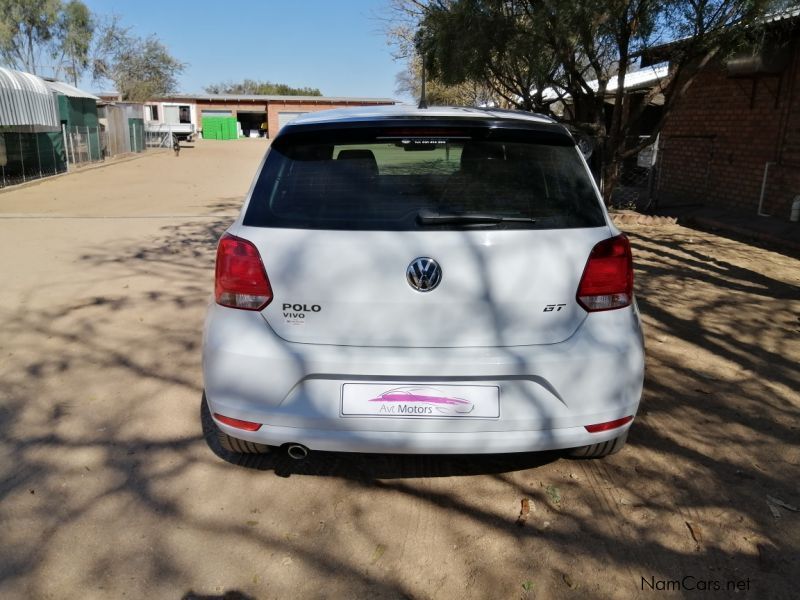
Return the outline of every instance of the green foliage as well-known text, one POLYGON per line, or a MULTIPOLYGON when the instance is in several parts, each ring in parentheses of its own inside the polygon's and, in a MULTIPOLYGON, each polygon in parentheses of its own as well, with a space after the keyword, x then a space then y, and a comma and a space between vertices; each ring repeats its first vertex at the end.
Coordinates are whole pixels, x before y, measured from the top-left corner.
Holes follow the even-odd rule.
POLYGON ((37 74, 48 75, 58 78, 65 74, 74 84, 90 64, 89 53, 94 31, 94 21, 90 10, 80 0, 72 0, 66 3, 56 0, 0 0, 0 60, 12 68, 37 74))
POLYGON ((261 95, 284 95, 321 96, 320 89, 307 87, 292 87, 286 84, 258 80, 246 79, 241 82, 226 82, 205 86, 205 92, 213 94, 261 95))
POLYGON ((58 79, 65 76, 76 85, 85 72, 90 70, 95 80, 111 79, 124 99, 138 101, 146 100, 153 96, 174 92, 177 87, 176 77, 184 68, 183 64, 171 56, 167 48, 156 37, 140 38, 132 35, 129 30, 121 25, 117 17, 95 16, 81 0, 0 0, 0 61, 13 68, 58 79))
POLYGON ((113 80, 122 99, 127 101, 142 102, 152 98, 175 92, 177 88, 177 75, 184 70, 185 65, 172 57, 167 48, 153 36, 142 38, 123 36, 122 45, 114 52, 109 70, 108 77, 113 80))
MULTIPOLYGON (((677 98, 685 91, 700 66, 741 46, 746 37, 757 37, 759 19, 774 5, 774 0, 528 0, 394 0, 406 9, 404 15, 414 15, 418 24, 414 45, 432 76, 448 86, 472 82, 487 86, 498 96, 517 108, 549 114, 599 138, 603 146, 605 185, 614 186, 618 165, 638 149, 625 147, 626 137, 643 114, 644 109, 655 96, 663 97, 663 116, 655 131, 662 126, 677 98), (620 86, 610 94, 609 85, 615 77, 622 79, 651 48, 681 38, 661 60, 670 60, 670 72, 634 110, 623 111, 624 89, 620 86), (612 103, 611 119, 606 118, 609 99, 612 103)), ((398 44, 406 42, 407 34, 398 44)))
POLYGON ((62 6, 60 0, 0 0, 0 59, 11 68, 36 73, 43 60, 49 58, 52 53, 51 45, 62 6))
MULTIPOLYGON (((450 85, 429 76, 426 79, 426 100, 430 106, 480 106, 488 103, 501 104, 500 99, 485 85, 469 80, 459 83, 450 85)), ((421 60, 416 57, 408 61, 408 68, 397 75, 396 80, 396 90, 398 94, 406 95, 418 102, 421 92, 421 60)))
POLYGON ((91 13, 87 6, 78 0, 72 0, 63 6, 56 27, 56 38, 61 51, 61 64, 66 63, 64 70, 68 78, 76 85, 79 78, 89 68, 90 58, 89 54, 95 31, 95 24, 91 13))

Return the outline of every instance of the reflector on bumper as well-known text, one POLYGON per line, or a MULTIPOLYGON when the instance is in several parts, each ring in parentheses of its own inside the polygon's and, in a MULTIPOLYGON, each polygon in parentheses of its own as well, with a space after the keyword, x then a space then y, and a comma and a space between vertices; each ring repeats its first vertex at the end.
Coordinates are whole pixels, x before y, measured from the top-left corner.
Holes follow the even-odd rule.
POLYGON ((633 415, 607 422, 585 426, 586 430, 591 433, 606 431, 623 426, 633 420, 633 415))
POLYGON ((256 431, 262 427, 260 423, 246 421, 225 416, 215 412, 213 415, 215 419, 224 424, 232 427, 248 431, 256 431))

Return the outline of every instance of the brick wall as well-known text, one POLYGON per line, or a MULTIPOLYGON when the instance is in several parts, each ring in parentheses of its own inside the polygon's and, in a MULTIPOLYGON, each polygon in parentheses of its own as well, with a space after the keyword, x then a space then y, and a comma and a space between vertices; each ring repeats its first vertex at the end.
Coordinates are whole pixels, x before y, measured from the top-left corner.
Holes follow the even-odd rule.
POLYGON ((283 112, 314 112, 339 108, 351 108, 361 106, 375 106, 377 103, 366 103, 354 101, 345 103, 308 102, 296 103, 277 101, 272 100, 268 106, 268 125, 269 137, 274 137, 277 133, 279 129, 278 113, 283 112))
POLYGON ((145 103, 159 105, 159 120, 163 120, 163 103, 187 104, 192 107, 196 127, 202 129, 202 111, 227 110, 235 117, 241 112, 251 113, 260 113, 265 116, 268 124, 269 137, 274 137, 278 130, 278 112, 313 112, 338 108, 383 105, 392 104, 391 101, 384 102, 379 100, 369 101, 344 99, 340 103, 324 97, 300 101, 269 100, 265 97, 251 100, 244 99, 240 100, 225 98, 216 99, 202 98, 192 98, 185 96, 161 98, 145 103))
POLYGON ((266 114, 268 105, 264 102, 228 102, 230 103, 197 100, 198 119, 202 119, 202 111, 225 110, 231 110, 232 116, 236 117, 238 111, 249 112, 261 112, 266 114))
POLYGON ((781 79, 777 77, 749 78, 729 78, 723 64, 712 65, 699 74, 685 95, 675 107, 662 132, 658 189, 659 201, 664 205, 679 203, 697 203, 727 207, 756 214, 766 161, 775 162, 770 168, 764 206, 766 212, 787 220, 792 199, 800 193, 800 88, 800 44, 793 58, 781 79))

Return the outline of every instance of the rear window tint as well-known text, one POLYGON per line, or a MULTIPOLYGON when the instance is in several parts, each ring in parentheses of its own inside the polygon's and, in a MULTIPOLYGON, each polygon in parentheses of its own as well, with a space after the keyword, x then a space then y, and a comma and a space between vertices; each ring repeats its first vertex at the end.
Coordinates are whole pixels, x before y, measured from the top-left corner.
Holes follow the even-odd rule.
POLYGON ((515 228, 535 229, 592 227, 605 225, 599 202, 588 174, 574 146, 532 142, 473 139, 463 135, 427 137, 373 136, 358 140, 349 131, 341 143, 328 132, 325 140, 280 138, 273 144, 255 187, 244 221, 249 226, 319 229, 411 230, 430 229, 515 228), (423 223, 417 218, 421 211, 450 215, 494 215, 518 220, 492 223, 423 223))

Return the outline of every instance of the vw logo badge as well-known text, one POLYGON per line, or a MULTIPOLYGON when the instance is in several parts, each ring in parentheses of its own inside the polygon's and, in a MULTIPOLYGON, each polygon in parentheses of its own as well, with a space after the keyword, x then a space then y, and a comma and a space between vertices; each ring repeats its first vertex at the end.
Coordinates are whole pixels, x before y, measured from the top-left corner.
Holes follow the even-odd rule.
POLYGON ((434 259, 427 257, 420 257, 413 260, 407 268, 407 279, 410 286, 418 291, 423 292, 429 292, 436 288, 440 283, 442 276, 442 271, 440 266, 434 259))

